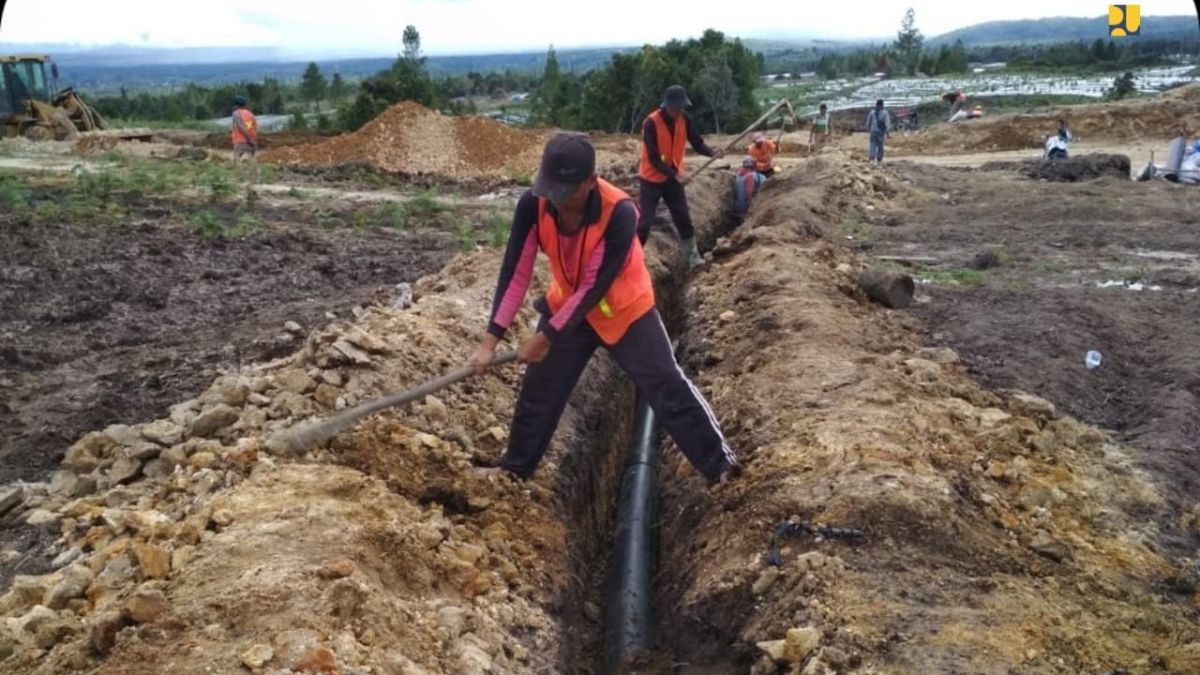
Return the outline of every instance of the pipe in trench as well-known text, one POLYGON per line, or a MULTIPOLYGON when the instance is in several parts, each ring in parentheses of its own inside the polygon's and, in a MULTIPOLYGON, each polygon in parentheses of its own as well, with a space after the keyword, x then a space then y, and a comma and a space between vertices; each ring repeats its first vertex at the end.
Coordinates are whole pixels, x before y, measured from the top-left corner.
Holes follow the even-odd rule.
POLYGON ((620 672, 622 660, 628 654, 653 648, 652 580, 657 566, 658 482, 659 447, 657 438, 655 417, 647 402, 639 396, 631 451, 624 470, 619 498, 612 562, 610 569, 605 613, 602 673, 615 675, 620 672))

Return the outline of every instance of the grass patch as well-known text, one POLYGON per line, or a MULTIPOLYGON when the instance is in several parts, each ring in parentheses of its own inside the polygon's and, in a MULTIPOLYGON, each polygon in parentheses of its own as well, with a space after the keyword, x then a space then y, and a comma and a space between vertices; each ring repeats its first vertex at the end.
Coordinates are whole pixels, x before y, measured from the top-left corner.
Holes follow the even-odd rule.
POLYGON ((510 222, 508 217, 501 211, 495 210, 489 215, 488 224, 490 244, 493 248, 500 248, 505 246, 508 240, 510 231, 510 222))
POLYGON ((1066 264, 1056 260, 1043 262, 1039 267, 1040 271, 1049 274, 1062 274, 1067 272, 1068 268, 1066 264))
POLYGON ((422 225, 434 220, 440 215, 445 213, 456 214, 458 208, 442 204, 438 201, 434 190, 429 189, 418 193, 405 201, 383 203, 377 207, 371 219, 379 225, 399 229, 419 229, 422 225))
POLYGON ((527 187, 532 186, 534 177, 530 171, 511 166, 507 166, 504 171, 505 177, 510 180, 521 186, 527 187))
POLYGON ((27 180, 21 177, 11 176, 2 176, 0 180, 0 210, 19 216, 29 213, 32 191, 27 180))
POLYGON ((456 221, 456 236, 460 249, 465 252, 469 252, 474 251, 477 247, 477 242, 475 236, 475 229, 468 219, 463 218, 456 221))
POLYGON ((915 276, 934 285, 952 285, 968 287, 975 287, 983 284, 986 278, 982 271, 966 268, 943 269, 931 268, 924 268, 915 276))
POLYGON ((851 239, 864 242, 871 241, 865 224, 859 211, 855 209, 840 223, 838 230, 838 235, 844 239, 851 239))

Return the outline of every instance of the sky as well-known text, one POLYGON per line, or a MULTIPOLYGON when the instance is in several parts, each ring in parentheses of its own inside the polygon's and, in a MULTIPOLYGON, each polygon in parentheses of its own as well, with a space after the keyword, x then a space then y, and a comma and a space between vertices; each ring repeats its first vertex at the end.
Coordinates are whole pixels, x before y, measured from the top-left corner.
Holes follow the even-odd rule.
MULTIPOLYGON (((426 54, 435 55, 520 51, 532 49, 658 44, 673 38, 695 37, 710 27, 738 37, 880 38, 893 36, 907 7, 914 7, 921 32, 931 36, 984 21, 1059 16, 1099 16, 1107 13, 1107 3, 1090 0, 1024 0, 948 2, 944 0, 765 0, 743 3, 669 0, 605 0, 591 4, 559 0, 173 0, 7 0, 0 18, 0 43, 76 43, 84 45, 128 44, 161 47, 256 46, 273 47, 287 54, 321 56, 382 56, 397 53, 404 25, 417 25, 426 54)), ((1141 3, 1143 15, 1195 15, 1192 0, 1159 0, 1141 3)))

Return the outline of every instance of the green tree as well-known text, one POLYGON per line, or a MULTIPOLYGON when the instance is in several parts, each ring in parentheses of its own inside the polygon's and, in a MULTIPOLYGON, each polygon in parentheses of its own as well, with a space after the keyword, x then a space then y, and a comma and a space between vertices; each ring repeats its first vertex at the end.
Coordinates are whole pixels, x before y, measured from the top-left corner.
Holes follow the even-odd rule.
POLYGON ((299 109, 293 113, 289 122, 289 129, 295 131, 300 131, 309 129, 309 125, 303 113, 299 109))
POLYGON ((300 86, 302 96, 312 104, 314 112, 319 112, 319 102, 324 97, 327 87, 326 79, 315 62, 310 62, 303 74, 300 86))
POLYGON ((345 98, 348 89, 346 84, 340 73, 334 73, 329 86, 329 95, 335 104, 345 98))
POLYGON ((1119 100, 1135 94, 1136 90, 1135 77, 1132 72, 1127 71, 1114 79, 1113 87, 1107 91, 1107 97, 1112 100, 1119 100))
POLYGON ((946 72, 960 73, 968 71, 968 59, 965 47, 960 39, 955 42, 951 49, 946 72))
POLYGON ((402 58, 407 61, 414 62, 420 62, 423 66, 425 60, 421 55, 421 42, 420 35, 416 27, 412 25, 407 25, 404 30, 402 38, 403 47, 402 58))
POLYGON ((532 114, 535 122, 557 126, 562 123, 562 114, 565 103, 564 96, 566 85, 565 79, 560 69, 554 48, 551 46, 548 51, 541 83, 534 98, 532 106, 532 114))
POLYGON ((899 65, 905 74, 914 75, 920 59, 923 42, 923 36, 915 25, 915 11, 910 7, 905 13, 900 30, 897 34, 897 39, 894 44, 899 60, 899 65))
POLYGON ((703 102, 702 111, 711 114, 716 132, 721 134, 722 122, 731 116, 737 105, 738 89, 726 56, 720 52, 707 58, 703 67, 698 74, 694 85, 698 96, 703 102))

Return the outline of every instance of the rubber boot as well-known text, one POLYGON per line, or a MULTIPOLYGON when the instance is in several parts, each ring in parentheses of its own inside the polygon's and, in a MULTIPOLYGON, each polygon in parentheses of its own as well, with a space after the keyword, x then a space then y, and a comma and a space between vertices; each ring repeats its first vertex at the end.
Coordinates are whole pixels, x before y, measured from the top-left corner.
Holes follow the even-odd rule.
POLYGON ((689 267, 694 268, 704 264, 706 262, 699 252, 694 237, 692 238, 684 239, 682 243, 688 255, 689 267))

